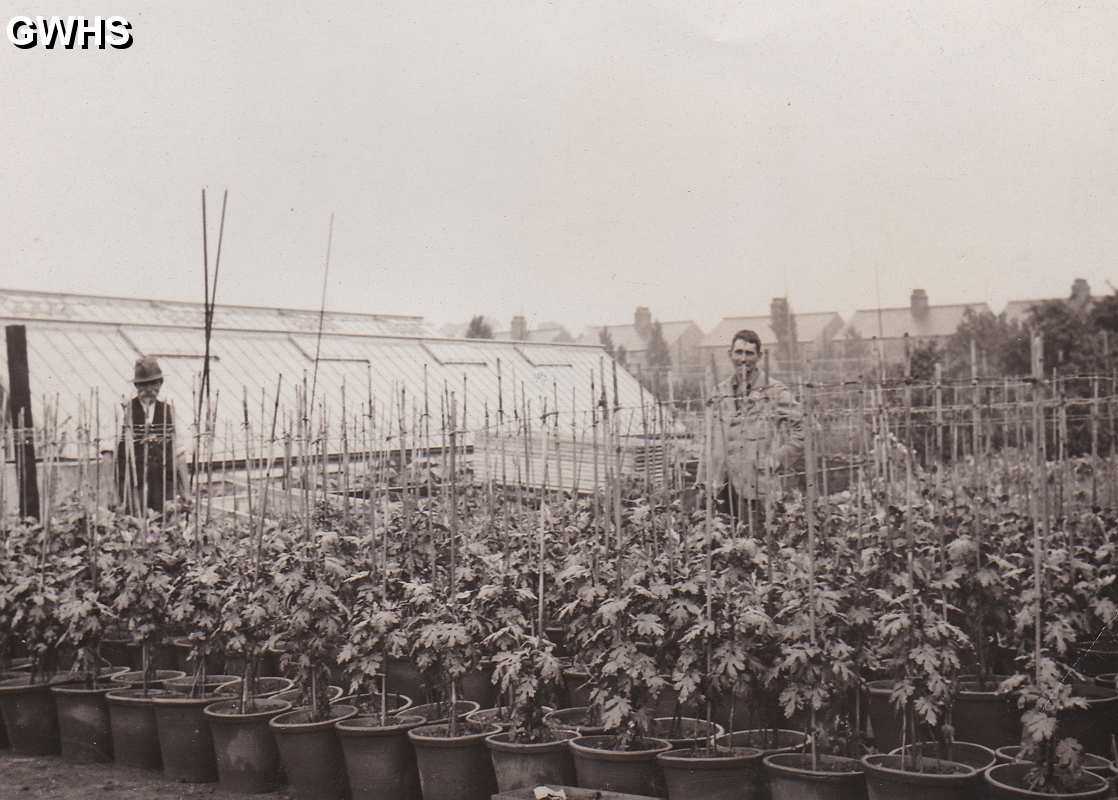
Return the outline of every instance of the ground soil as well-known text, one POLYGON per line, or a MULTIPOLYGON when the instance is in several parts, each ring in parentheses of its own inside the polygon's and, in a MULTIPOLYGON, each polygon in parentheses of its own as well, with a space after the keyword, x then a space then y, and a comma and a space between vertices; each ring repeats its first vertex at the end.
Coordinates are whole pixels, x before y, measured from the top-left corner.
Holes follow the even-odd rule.
MULTIPOLYGON (((161 773, 109 764, 72 764, 57 756, 27 757, 0 750, 0 797, 4 800, 149 800, 181 800, 185 798, 206 798, 210 800, 243 800, 246 795, 221 791, 216 783, 200 784, 176 783, 164 780, 161 773)), ((287 800, 289 794, 282 792, 253 795, 256 800, 287 800)))

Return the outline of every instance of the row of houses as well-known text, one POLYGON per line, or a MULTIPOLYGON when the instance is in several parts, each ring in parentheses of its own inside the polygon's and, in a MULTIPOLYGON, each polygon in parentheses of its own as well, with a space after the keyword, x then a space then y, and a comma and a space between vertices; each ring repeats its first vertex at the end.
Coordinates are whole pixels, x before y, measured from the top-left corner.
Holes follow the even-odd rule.
MULTIPOLYGON (((885 361, 898 361, 904 358, 906 334, 911 346, 933 342, 943 345, 955 332, 969 310, 977 314, 993 311, 986 302, 932 304, 925 289, 913 289, 908 306, 855 310, 847 321, 836 311, 794 312, 798 362, 849 359, 856 341, 864 351, 866 341, 875 339, 885 361)), ((713 364, 716 373, 729 368, 728 345, 734 333, 747 328, 758 333, 766 350, 777 351, 778 337, 772 322, 788 313, 787 298, 773 298, 768 315, 737 315, 724 317, 706 333, 692 320, 659 321, 676 372, 686 372, 688 368, 701 370, 713 364)), ((496 338, 535 342, 570 342, 585 345, 600 345, 604 330, 617 351, 623 348, 626 365, 634 372, 650 369, 649 348, 654 320, 648 306, 638 306, 630 323, 587 326, 577 337, 556 322, 530 330, 523 316, 515 316, 509 329, 495 333, 496 338)), ((1069 297, 1010 301, 1002 311, 1007 321, 1024 323, 1033 307, 1052 300, 1064 301, 1083 310, 1092 303, 1089 282, 1080 278, 1074 280, 1069 297)))

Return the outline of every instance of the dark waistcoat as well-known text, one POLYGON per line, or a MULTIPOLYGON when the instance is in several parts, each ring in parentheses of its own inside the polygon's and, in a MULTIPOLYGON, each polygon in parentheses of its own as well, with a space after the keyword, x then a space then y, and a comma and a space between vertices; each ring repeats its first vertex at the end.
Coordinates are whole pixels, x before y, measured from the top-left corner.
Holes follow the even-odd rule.
POLYGON ((132 466, 127 463, 124 436, 117 445, 117 485, 126 507, 135 514, 135 498, 144 497, 147 508, 162 512, 166 498, 174 496, 174 449, 175 443, 173 415, 169 406, 163 402, 156 400, 151 424, 146 424, 143 404, 134 397, 129 405, 132 439, 132 466))

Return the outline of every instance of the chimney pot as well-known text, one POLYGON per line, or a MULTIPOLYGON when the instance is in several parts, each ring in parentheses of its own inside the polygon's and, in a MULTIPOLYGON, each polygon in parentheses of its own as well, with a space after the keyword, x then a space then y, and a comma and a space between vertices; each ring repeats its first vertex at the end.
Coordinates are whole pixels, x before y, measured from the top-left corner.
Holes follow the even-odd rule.
POLYGON ((652 323, 652 319, 650 309, 644 306, 640 306, 636 308, 634 315, 634 325, 638 334, 642 338, 647 338, 651 335, 652 323))
POLYGON ((1091 293, 1088 281, 1082 278, 1076 278, 1073 282, 1070 301, 1073 307, 1079 310, 1083 310, 1089 304, 1091 293))
POLYGON ((922 319, 926 317, 928 312, 928 297, 926 291, 922 289, 914 289, 911 294, 910 301, 910 310, 913 317, 917 319, 922 319))

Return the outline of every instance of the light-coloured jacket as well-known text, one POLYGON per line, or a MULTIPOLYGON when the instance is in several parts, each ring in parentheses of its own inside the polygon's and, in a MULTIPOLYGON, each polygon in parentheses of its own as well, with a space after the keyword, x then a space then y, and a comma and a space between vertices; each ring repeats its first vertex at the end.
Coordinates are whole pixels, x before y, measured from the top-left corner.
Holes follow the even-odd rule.
POLYGON ((804 442, 803 417, 801 407, 789 389, 781 382, 772 379, 765 385, 763 376, 755 375, 755 386, 738 386, 736 376, 717 384, 711 398, 712 408, 710 465, 707 469, 705 445, 699 455, 699 481, 709 481, 715 489, 728 481, 742 497, 753 499, 769 493, 772 483, 781 480, 780 473, 792 470, 800 458, 804 442))

